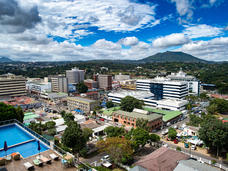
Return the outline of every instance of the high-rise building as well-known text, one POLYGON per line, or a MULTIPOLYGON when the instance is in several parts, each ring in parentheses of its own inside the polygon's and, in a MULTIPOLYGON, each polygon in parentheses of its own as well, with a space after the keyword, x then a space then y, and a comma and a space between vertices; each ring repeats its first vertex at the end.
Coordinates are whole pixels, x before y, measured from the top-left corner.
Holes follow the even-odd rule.
POLYGON ((120 81, 129 80, 130 79, 130 75, 122 75, 122 73, 117 74, 119 75, 115 75, 115 79, 116 81, 120 81))
POLYGON ((168 75, 167 78, 171 80, 180 81, 186 81, 188 85, 188 88, 189 94, 194 94, 199 95, 200 91, 200 81, 196 78, 194 76, 188 75, 182 71, 182 69, 180 69, 180 71, 177 73, 171 73, 171 75, 168 75))
POLYGON ((136 89, 138 90, 142 90, 149 91, 154 94, 154 99, 159 100, 166 98, 167 99, 182 99, 186 96, 188 95, 188 86, 187 82, 183 81, 175 81, 169 80, 165 78, 161 77, 156 77, 155 79, 151 79, 139 80, 136 81, 136 89))
POLYGON ((68 79, 68 83, 73 84, 77 84, 84 81, 84 77, 85 73, 84 70, 79 70, 78 68, 74 68, 71 70, 67 70, 66 72, 66 76, 68 79))
POLYGON ((18 96, 22 96, 26 95, 26 80, 25 78, 21 76, 17 76, 13 74, 5 74, 0 76, 0 97, 7 96, 5 97, 9 96, 13 97, 18 96))
POLYGON ((54 76, 56 77, 51 77, 51 88, 52 92, 61 92, 68 93, 68 78, 67 78, 63 76, 54 76))
POLYGON ((98 75, 98 84, 100 89, 108 90, 112 90, 112 75, 98 75))

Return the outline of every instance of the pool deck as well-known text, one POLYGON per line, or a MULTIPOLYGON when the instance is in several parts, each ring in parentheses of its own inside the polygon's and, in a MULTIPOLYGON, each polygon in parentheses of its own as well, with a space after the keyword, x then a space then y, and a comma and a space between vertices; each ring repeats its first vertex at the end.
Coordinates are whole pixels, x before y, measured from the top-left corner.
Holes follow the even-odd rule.
POLYGON ((64 168, 61 162, 61 158, 58 154, 51 150, 47 150, 47 151, 40 153, 44 156, 49 157, 49 154, 54 153, 59 156, 59 160, 57 161, 52 160, 52 163, 50 164, 45 164, 41 167, 37 166, 34 165, 33 161, 39 154, 37 154, 33 156, 23 159, 17 161, 13 160, 5 165, 6 166, 0 166, 0 169, 5 167, 8 171, 25 171, 27 170, 24 165, 24 163, 29 162, 33 165, 35 169, 33 170, 38 171, 71 171, 75 171, 78 169, 76 168, 64 168))

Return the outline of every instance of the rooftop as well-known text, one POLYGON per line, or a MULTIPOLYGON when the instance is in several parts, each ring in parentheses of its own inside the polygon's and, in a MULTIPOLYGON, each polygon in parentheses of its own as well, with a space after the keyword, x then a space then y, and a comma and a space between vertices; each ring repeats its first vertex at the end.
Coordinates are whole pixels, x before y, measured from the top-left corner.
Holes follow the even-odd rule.
POLYGON ((96 102, 96 100, 86 99, 88 98, 76 97, 68 97, 67 99, 71 100, 75 100, 82 101, 90 103, 96 102))
POLYGON ((150 154, 145 156, 134 164, 142 167, 148 170, 149 171, 171 171, 177 166, 177 161, 181 160, 185 160, 189 158, 189 156, 180 152, 166 148, 167 147, 161 147, 150 154))
POLYGON ((163 121, 166 122, 182 114, 182 112, 178 111, 171 111, 165 110, 155 109, 144 107, 144 111, 145 110, 155 113, 163 115, 163 121))
POLYGON ((141 100, 145 98, 151 98, 155 95, 149 91, 135 91, 125 90, 121 90, 119 91, 114 91, 108 94, 108 96, 113 96, 121 98, 123 98, 127 96, 132 96, 136 98, 141 100))
POLYGON ((117 114, 118 115, 122 115, 132 118, 140 119, 140 118, 150 121, 152 121, 162 117, 161 115, 153 113, 151 114, 144 114, 136 112, 132 111, 134 112, 127 112, 122 110, 118 110, 118 111, 113 112, 113 115, 117 114))

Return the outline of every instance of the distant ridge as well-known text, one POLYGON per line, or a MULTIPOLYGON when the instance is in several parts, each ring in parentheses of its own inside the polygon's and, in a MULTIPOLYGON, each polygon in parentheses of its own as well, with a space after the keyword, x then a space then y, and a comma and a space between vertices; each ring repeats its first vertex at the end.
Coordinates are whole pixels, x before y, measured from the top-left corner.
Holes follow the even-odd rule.
POLYGON ((6 57, 0 57, 0 63, 3 63, 12 62, 14 61, 6 57))
POLYGON ((195 57, 189 54, 181 52, 174 52, 166 51, 168 52, 158 53, 156 54, 140 60, 137 61, 140 63, 149 63, 156 62, 160 63, 163 62, 176 62, 193 63, 209 63, 210 61, 203 60, 195 57))

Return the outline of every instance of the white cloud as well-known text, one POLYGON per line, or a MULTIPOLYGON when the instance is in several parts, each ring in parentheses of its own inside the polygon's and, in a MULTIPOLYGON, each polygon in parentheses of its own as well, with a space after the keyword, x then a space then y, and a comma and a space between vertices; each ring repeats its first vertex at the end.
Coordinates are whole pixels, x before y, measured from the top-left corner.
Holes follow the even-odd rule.
POLYGON ((93 45, 95 48, 102 49, 108 49, 112 50, 117 49, 121 49, 121 46, 118 44, 114 43, 110 41, 108 41, 104 39, 99 39, 101 40, 97 40, 93 45))
POLYGON ((156 47, 162 47, 162 48, 174 46, 182 45, 189 42, 190 41, 184 34, 180 33, 176 33, 166 36, 158 38, 153 41, 153 46, 156 47))
POLYGON ((213 37, 218 36, 222 34, 222 28, 210 26, 205 24, 201 24, 203 25, 190 26, 186 26, 186 29, 182 32, 190 38, 194 38, 207 37, 213 37))
POLYGON ((213 5, 216 1, 217 0, 209 0, 210 5, 213 5))
POLYGON ((119 42, 125 46, 133 46, 137 44, 138 44, 139 41, 138 38, 134 37, 128 37, 121 39, 119 42))
POLYGON ((170 1, 176 4, 176 9, 180 16, 185 16, 188 18, 186 19, 191 19, 192 15, 193 15, 193 11, 192 2, 191 0, 172 0, 170 1))
POLYGON ((210 60, 221 61, 228 60, 228 50, 227 52, 228 46, 228 37, 219 37, 221 38, 217 38, 207 41, 197 41, 186 44, 180 48, 176 50, 181 51, 188 53, 189 53, 197 57, 199 57, 206 60, 210 60))

